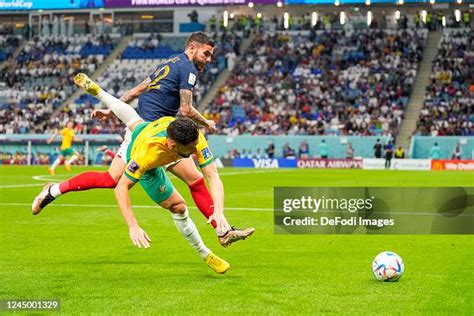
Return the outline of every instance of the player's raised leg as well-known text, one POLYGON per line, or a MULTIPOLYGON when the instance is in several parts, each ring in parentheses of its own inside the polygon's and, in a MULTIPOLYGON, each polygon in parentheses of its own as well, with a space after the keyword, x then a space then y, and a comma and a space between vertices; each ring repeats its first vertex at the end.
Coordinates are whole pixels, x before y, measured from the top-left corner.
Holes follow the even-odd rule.
POLYGON ((132 132, 135 126, 143 121, 135 110, 127 104, 108 93, 100 87, 97 83, 92 80, 85 74, 79 73, 74 77, 74 81, 76 85, 85 90, 89 94, 100 100, 103 103, 112 110, 112 111, 132 132))
MULTIPOLYGON (((202 174, 197 170, 193 158, 187 158, 181 160, 177 163, 168 167, 168 170, 185 182, 188 186, 195 204, 201 213, 208 219, 214 214, 214 204, 213 199, 207 187, 202 174)), ((221 231, 218 229, 215 221, 211 221, 211 224, 217 234, 220 244, 225 247, 229 246, 236 241, 243 240, 252 235, 255 230, 254 228, 238 229, 233 227, 229 230, 225 231, 221 231)))

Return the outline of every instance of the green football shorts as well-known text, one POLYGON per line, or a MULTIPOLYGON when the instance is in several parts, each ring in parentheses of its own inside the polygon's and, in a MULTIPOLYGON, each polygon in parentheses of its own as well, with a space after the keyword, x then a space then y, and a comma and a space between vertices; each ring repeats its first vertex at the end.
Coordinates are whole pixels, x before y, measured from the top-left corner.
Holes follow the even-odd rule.
POLYGON ((164 168, 158 167, 159 168, 152 169, 145 172, 139 182, 149 197, 158 204, 168 199, 172 194, 174 190, 174 187, 166 173, 164 168))
POLYGON ((69 148, 65 148, 67 149, 60 150, 60 155, 61 155, 65 157, 70 156, 76 153, 76 151, 71 147, 69 148))

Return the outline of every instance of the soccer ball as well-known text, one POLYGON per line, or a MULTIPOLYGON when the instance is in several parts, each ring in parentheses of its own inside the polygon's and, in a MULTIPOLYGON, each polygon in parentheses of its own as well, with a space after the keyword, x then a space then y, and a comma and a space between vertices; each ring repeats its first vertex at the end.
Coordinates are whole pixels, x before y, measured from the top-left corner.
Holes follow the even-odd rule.
POLYGON ((404 264, 402 258, 394 252, 386 251, 377 255, 373 261, 372 266, 373 273, 376 279, 380 281, 393 282, 398 280, 402 275, 404 271, 404 264))

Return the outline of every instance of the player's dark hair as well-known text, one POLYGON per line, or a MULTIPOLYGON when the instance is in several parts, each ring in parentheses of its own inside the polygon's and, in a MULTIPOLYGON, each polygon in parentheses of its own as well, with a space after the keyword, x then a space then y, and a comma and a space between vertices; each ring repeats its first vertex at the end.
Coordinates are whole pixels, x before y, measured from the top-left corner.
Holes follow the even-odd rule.
POLYGON ((215 45, 215 41, 209 36, 206 33, 202 32, 196 32, 192 34, 191 34, 187 40, 186 43, 186 47, 187 47, 192 43, 196 43, 204 45, 209 45, 212 47, 216 46, 215 45))
POLYGON ((197 124, 189 118, 181 117, 171 122, 167 128, 168 137, 180 144, 185 146, 197 140, 199 136, 199 132, 197 124))

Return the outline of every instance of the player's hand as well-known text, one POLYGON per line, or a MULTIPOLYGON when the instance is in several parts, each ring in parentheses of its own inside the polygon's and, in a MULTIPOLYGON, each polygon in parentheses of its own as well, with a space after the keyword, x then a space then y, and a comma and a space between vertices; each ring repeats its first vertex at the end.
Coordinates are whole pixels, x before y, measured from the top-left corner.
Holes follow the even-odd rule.
POLYGON ((208 221, 209 225, 213 220, 216 222, 216 227, 217 231, 224 232, 226 232, 232 229, 223 214, 214 214, 209 217, 208 221))
POLYGON ((215 121, 211 120, 207 120, 206 122, 207 126, 207 128, 206 126, 208 132, 211 133, 215 132, 216 130, 216 125, 215 121))
POLYGON ((150 238, 142 228, 137 225, 134 225, 129 227, 129 235, 131 240, 133 244, 139 248, 146 248, 150 247, 151 238, 150 240, 150 238))
POLYGON ((91 118, 96 118, 100 121, 104 121, 108 119, 112 116, 112 111, 109 109, 97 109, 99 110, 94 110, 91 114, 91 118))
POLYGON ((49 139, 45 142, 48 144, 51 144, 51 139, 49 139))

